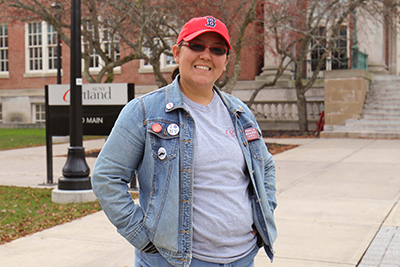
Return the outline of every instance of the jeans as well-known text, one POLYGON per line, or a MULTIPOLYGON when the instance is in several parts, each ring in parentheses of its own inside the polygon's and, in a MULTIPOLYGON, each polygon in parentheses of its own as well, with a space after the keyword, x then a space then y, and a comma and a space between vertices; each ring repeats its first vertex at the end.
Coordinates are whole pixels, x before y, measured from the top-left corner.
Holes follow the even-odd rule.
MULTIPOLYGON (((231 263, 225 264, 212 263, 203 261, 193 258, 191 262, 190 267, 254 267, 254 259, 257 254, 259 250, 259 246, 255 246, 255 248, 248 255, 243 258, 238 260, 231 263)), ((154 254, 150 254, 142 252, 135 248, 135 267, 173 267, 158 253, 154 254)))

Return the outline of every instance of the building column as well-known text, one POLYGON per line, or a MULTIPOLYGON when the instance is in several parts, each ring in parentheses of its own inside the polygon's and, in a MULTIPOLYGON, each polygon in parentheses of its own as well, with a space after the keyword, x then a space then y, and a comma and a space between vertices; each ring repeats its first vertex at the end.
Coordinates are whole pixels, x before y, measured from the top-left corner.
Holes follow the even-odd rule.
MULTIPOLYGON (((374 74, 385 75, 389 74, 389 67, 386 63, 386 45, 385 30, 384 26, 380 23, 376 23, 377 18, 372 18, 365 16, 357 16, 357 25, 361 25, 357 29, 357 33, 358 45, 361 52, 366 52, 368 55, 368 71, 374 74)), ((357 14, 361 14, 359 10, 357 10, 357 14)))
MULTIPOLYGON (((277 72, 279 69, 279 60, 281 59, 273 54, 278 55, 275 50, 274 46, 273 40, 267 38, 268 34, 264 34, 264 66, 262 69, 263 72, 258 76, 256 78, 257 81, 270 82, 274 80, 277 72), (270 50, 272 50, 276 52, 274 53, 270 50)), ((284 71, 282 75, 278 80, 278 82, 287 81, 292 80, 293 76, 293 70, 291 66, 288 66, 286 70, 284 71)), ((266 23, 264 23, 264 31, 267 32, 269 25, 266 23)), ((264 16, 266 16, 268 12, 264 12, 264 16)), ((266 18, 265 21, 269 21, 266 18)))

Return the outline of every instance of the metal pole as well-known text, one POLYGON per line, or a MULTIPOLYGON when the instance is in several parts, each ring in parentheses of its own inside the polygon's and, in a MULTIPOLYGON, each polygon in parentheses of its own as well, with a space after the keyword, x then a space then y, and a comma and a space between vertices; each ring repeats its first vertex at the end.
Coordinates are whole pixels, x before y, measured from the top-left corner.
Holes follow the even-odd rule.
POLYGON ((71 63, 70 84, 71 94, 70 117, 70 142, 71 146, 82 146, 82 123, 81 119, 82 115, 82 106, 81 87, 82 83, 81 72, 81 31, 80 27, 81 23, 80 16, 80 0, 72 0, 71 25, 71 63))
POLYGON ((47 180, 47 185, 53 185, 53 166, 52 155, 53 157, 52 150, 52 135, 51 131, 50 114, 48 86, 46 84, 45 89, 45 101, 46 115, 45 113, 46 119, 46 150, 47 180))
MULTIPOLYGON (((57 30, 57 84, 61 84, 61 52, 62 54, 61 47, 61 39, 60 35, 57 30)), ((61 14, 60 14, 62 6, 60 5, 62 4, 57 1, 51 5, 51 6, 54 11, 55 9, 55 17, 58 23, 59 24, 60 24, 61 18, 61 14)))
POLYGON ((61 84, 61 53, 62 53, 61 48, 61 38, 59 33, 57 33, 57 84, 61 84))
POLYGON ((70 88, 71 92, 70 105, 70 145, 68 152, 67 161, 62 171, 64 177, 59 178, 58 189, 65 190, 78 190, 91 189, 91 185, 89 176, 90 172, 90 169, 86 162, 84 148, 82 147, 83 143, 82 110, 82 91, 81 56, 81 4, 80 0, 72 0, 71 15, 71 37, 70 88))

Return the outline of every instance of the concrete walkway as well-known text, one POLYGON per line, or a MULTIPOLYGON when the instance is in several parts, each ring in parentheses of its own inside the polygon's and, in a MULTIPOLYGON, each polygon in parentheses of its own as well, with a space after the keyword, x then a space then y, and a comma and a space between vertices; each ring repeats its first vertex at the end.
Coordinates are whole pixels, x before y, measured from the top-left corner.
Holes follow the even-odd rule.
MULTIPOLYGON (((344 139, 266 139, 267 143, 302 144, 299 147, 274 156, 277 166, 277 188, 278 207, 275 214, 278 228, 278 238, 275 244, 276 258, 272 266, 281 267, 348 267, 352 266, 377 267, 400 267, 400 140, 344 139)), ((78 220, 37 233, 0 246, 0 267, 28 266, 37 267, 133 267, 133 248, 118 234, 101 211, 78 220)), ((45 147, 39 147, 0 152, 0 185, 41 186, 46 180, 45 147)), ((61 174, 61 170, 65 163, 66 157, 54 157, 55 183, 61 174)), ((261 251, 256 259, 256 267, 270 266, 267 256, 261 251)), ((104 140, 85 141, 86 151, 103 146, 104 140)), ((66 154, 68 145, 53 145, 54 155, 66 154)), ((88 165, 92 168, 95 159, 87 158, 88 165)))

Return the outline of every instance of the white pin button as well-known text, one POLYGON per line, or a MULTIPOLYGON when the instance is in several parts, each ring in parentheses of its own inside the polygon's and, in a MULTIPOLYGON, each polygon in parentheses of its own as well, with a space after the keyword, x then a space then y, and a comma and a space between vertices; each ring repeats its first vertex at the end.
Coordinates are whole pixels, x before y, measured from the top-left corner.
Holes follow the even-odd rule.
POLYGON ((178 134, 179 132, 179 126, 176 124, 170 124, 169 126, 168 124, 167 130, 170 135, 174 136, 178 134))
POLYGON ((173 108, 174 104, 172 102, 168 102, 170 103, 167 103, 166 108, 169 110, 173 108))
POLYGON ((164 160, 165 159, 167 155, 166 150, 164 147, 160 147, 158 150, 157 154, 159 159, 162 160, 164 160))

